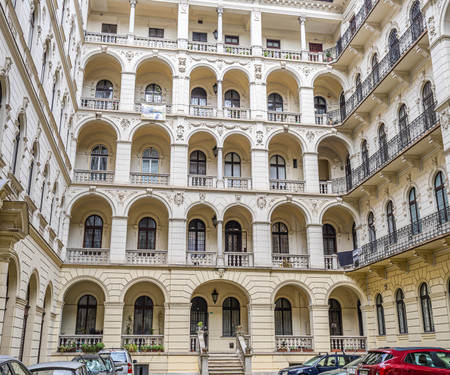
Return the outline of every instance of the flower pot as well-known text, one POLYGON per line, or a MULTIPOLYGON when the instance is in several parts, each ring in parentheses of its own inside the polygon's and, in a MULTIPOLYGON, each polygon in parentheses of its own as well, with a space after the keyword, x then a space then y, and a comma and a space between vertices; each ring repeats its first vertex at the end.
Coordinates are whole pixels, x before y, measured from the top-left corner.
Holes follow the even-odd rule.
POLYGON ((281 348, 277 349, 277 352, 287 352, 288 349, 286 348, 287 349, 281 348))
POLYGON ((290 349, 290 352, 299 352, 303 351, 299 348, 295 349, 290 349))
POLYGON ((313 352, 313 349, 311 348, 303 348, 302 351, 305 352, 313 352))

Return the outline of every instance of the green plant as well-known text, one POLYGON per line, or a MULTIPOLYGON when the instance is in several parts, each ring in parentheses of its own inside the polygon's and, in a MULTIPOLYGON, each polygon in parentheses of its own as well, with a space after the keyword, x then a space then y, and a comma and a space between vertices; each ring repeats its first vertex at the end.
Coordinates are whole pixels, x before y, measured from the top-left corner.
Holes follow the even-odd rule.
POLYGON ((237 336, 244 336, 244 331, 242 326, 240 325, 239 325, 235 327, 235 332, 237 336))
POLYGON ((131 343, 129 344, 124 344, 123 347, 125 349, 129 352, 137 352, 138 348, 136 344, 135 343, 131 343))
POLYGON ((198 330, 202 330, 203 328, 203 322, 201 321, 200 320, 197 324, 198 330))
POLYGON ((98 342, 94 344, 87 344, 85 343, 81 345, 81 350, 85 353, 96 353, 103 349, 104 348, 104 344, 100 342, 98 342))
POLYGON ((127 335, 129 335, 133 334, 133 319, 131 315, 129 315, 127 319, 126 328, 125 330, 127 335))

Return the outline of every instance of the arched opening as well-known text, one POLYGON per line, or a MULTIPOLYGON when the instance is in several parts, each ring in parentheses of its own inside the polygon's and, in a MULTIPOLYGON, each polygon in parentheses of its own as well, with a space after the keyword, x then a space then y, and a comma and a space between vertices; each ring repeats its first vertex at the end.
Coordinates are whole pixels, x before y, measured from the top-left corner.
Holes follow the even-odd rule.
POLYGON ((2 338, 0 347, 1 353, 7 354, 11 354, 11 349, 13 344, 14 330, 16 326, 16 315, 19 311, 17 308, 16 300, 20 279, 17 270, 17 265, 14 258, 10 258, 8 268, 6 287, 6 298, 4 318, 2 330, 2 338))
POLYGON ((398 289, 395 295, 396 305, 398 323, 399 331, 400 334, 404 334, 408 333, 408 328, 407 319, 406 308, 404 300, 404 294, 402 290, 403 289, 398 289))
POLYGON ((267 78, 266 92, 268 103, 267 107, 268 121, 300 123, 300 112, 298 84, 296 78, 289 72, 281 70, 277 70, 272 72, 271 72, 267 78))
POLYGON ((250 113, 249 109, 250 105, 250 98, 249 81, 247 76, 242 70, 232 69, 225 73, 222 85, 224 94, 224 117, 229 118, 246 119, 250 118, 250 113))
POLYGON ((434 96, 431 85, 431 82, 428 81, 424 86, 422 90, 422 99, 423 109, 425 116, 425 128, 428 129, 432 127, 436 122, 436 114, 435 109, 434 96))
POLYGON ((223 145, 224 165, 224 179, 225 187, 231 189, 251 189, 251 146, 249 140, 244 136, 240 134, 232 134, 226 138, 223 145))
POLYGON ((439 171, 436 176, 434 180, 434 186, 436 201, 437 209, 439 216, 439 220, 441 224, 448 221, 449 214, 448 206, 449 208, 447 192, 446 191, 445 180, 443 172, 439 171))
POLYGON ((26 304, 24 308, 24 313, 22 323, 22 328, 19 351, 19 360, 29 364, 36 361, 36 353, 33 349, 34 345, 34 334, 37 329, 36 324, 38 324, 37 319, 38 316, 36 306, 38 298, 38 281, 35 273, 33 273, 30 278, 27 288, 26 297, 26 304))
POLYGON ((251 266, 253 262, 252 225, 252 215, 247 209, 241 206, 233 206, 226 211, 224 215, 224 241, 225 265, 238 267, 243 266, 251 266))
POLYGON ((50 284, 46 290, 45 296, 44 297, 44 301, 42 315, 40 325, 39 345, 38 347, 37 362, 43 362, 47 358, 47 354, 49 351, 49 345, 50 323, 50 315, 52 308, 52 292, 50 284))
POLYGON ((397 61, 400 57, 400 49, 397 29, 394 28, 391 32, 390 32, 388 41, 389 45, 389 58, 391 66, 393 66, 397 61))
POLYGON ((202 117, 216 117, 217 112, 218 101, 223 99, 218 97, 218 94, 222 95, 222 93, 218 91, 218 87, 216 75, 210 68, 204 67, 199 67, 194 69, 193 69, 190 75, 190 115, 202 117))
POLYGON ((216 140, 211 134, 204 132, 197 132, 189 140, 189 146, 188 150, 189 160, 189 186, 194 186, 215 187, 218 179, 218 163, 221 150, 218 150, 216 140))

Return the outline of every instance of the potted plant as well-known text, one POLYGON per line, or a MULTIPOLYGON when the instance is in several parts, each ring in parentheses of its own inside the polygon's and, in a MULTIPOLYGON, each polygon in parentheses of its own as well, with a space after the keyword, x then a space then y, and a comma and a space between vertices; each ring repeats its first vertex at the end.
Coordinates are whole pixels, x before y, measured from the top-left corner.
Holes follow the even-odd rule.
POLYGON ((235 327, 235 332, 237 336, 244 336, 244 331, 242 326, 240 325, 239 325, 235 327))
POLYGON ((290 346, 289 348, 290 352, 301 352, 301 347, 294 346, 290 346))
POLYGON ((286 346, 282 346, 278 348, 277 347, 277 352, 287 352, 288 348, 286 346))
POLYGON ((197 324, 197 331, 203 331, 203 322, 201 321, 200 320, 197 324))
POLYGON ((302 347, 302 351, 305 352, 313 352, 313 349, 312 348, 302 347))

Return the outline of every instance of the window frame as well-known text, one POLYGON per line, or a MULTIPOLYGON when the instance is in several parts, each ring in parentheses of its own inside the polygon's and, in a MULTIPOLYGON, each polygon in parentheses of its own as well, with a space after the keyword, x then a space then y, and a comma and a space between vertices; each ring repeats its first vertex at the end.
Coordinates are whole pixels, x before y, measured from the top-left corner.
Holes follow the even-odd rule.
POLYGON ((238 300, 234 297, 228 297, 223 301, 222 306, 222 337, 235 337, 236 335, 235 330, 237 326, 241 324, 240 304, 238 300), (237 313, 233 314, 233 311, 237 311, 237 313), (235 321, 237 317, 237 322, 235 321))
POLYGON ((385 317, 383 303, 383 299, 380 293, 378 293, 376 297, 376 313, 377 317, 378 335, 381 336, 386 336, 386 330, 385 317))
POLYGON ((138 226, 138 239, 137 248, 143 250, 156 250, 156 245, 157 223, 152 217, 146 216, 139 221, 138 226), (141 243, 141 234, 145 234, 145 238, 141 243))
POLYGON ((154 302, 149 296, 145 295, 140 295, 135 301, 133 307, 133 334, 140 335, 147 335, 152 334, 153 330, 153 322, 154 302), (138 311, 142 311, 141 321, 139 322, 136 315, 138 311), (143 305, 137 305, 138 301, 143 299, 143 305), (146 327, 146 321, 150 322, 150 327, 146 327), (150 319, 146 320, 147 316, 150 315, 150 319), (149 300, 151 304, 147 304, 149 300))
POLYGON ((77 303, 77 310, 76 321, 75 334, 89 334, 88 329, 89 315, 89 311, 92 310, 94 315, 93 316, 93 328, 90 328, 95 330, 96 326, 96 322, 98 303, 97 299, 91 294, 85 294, 80 297, 77 303), (86 311, 84 319, 80 316, 80 310, 85 309, 86 311), (81 300, 85 297, 87 297, 86 304, 80 305, 81 300), (95 304, 90 304, 90 299, 94 300, 95 304), (83 319, 82 325, 79 325, 81 319, 83 319))
POLYGON ((163 39, 164 37, 164 29, 159 28, 155 28, 149 27, 149 38, 158 38, 163 39), (153 31, 154 35, 151 35, 153 31), (161 35, 158 35, 159 34, 161 35))
POLYGON ((275 39, 266 39, 266 47, 272 49, 280 49, 281 47, 281 40, 275 39))
POLYGON ((280 222, 276 222, 271 226, 272 240, 272 254, 289 254, 289 232, 288 228, 284 223, 280 222), (285 231, 281 230, 285 227, 285 231))
POLYGON ((84 224, 83 248, 88 249, 92 249, 96 248, 101 249, 102 247, 103 234, 104 224, 103 218, 98 215, 94 214, 87 217, 84 224), (95 239, 96 231, 99 231, 100 235, 100 239, 99 246, 95 246, 95 239), (87 221, 91 218, 94 218, 94 224, 90 225, 87 221), (87 230, 93 231, 88 238, 87 230), (100 219, 100 224, 96 225, 97 218, 100 219), (86 246, 87 244, 92 246, 86 246))
POLYGON ((204 222, 200 219, 192 219, 188 224, 188 251, 206 251, 206 226, 204 222), (203 246, 201 242, 200 233, 203 237, 203 246), (191 248, 191 243, 193 243, 195 247, 191 248), (200 222, 202 226, 203 224, 203 228, 199 227, 200 222), (192 233, 194 238, 191 238, 191 233, 192 233), (195 224, 195 229, 193 225, 193 224, 195 224), (193 242, 190 241, 193 240, 193 242))
POLYGON ((407 318, 406 307, 404 301, 404 294, 401 288, 399 288, 396 293, 395 296, 396 307, 397 313, 398 325, 399 333, 402 334, 407 334, 408 332, 407 318))
POLYGON ((234 45, 239 45, 239 36, 235 35, 225 35, 224 42, 225 40, 225 44, 234 45))
POLYGON ((192 32, 192 41, 195 42, 207 43, 207 33, 203 32, 192 32))
POLYGON ((420 287, 419 291, 421 310, 422 316, 423 330, 427 333, 431 332, 435 332, 434 320, 431 299, 429 295, 429 288, 427 283, 423 282, 420 287))
POLYGON ((280 335, 284 336, 293 334, 292 317, 292 306, 289 300, 285 298, 281 297, 275 301, 274 315, 275 329, 275 335, 280 335), (277 318, 279 323, 277 325, 277 318))

